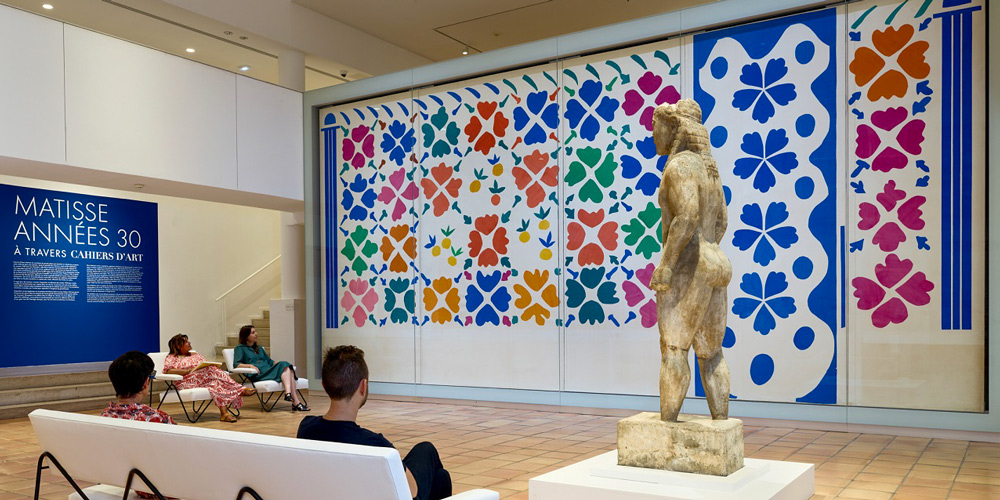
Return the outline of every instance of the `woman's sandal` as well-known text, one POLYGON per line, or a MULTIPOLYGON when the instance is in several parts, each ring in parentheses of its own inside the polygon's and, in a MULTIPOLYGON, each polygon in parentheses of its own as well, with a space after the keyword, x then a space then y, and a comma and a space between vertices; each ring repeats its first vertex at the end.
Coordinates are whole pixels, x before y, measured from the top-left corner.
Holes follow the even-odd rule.
POLYGON ((297 405, 293 405, 292 407, 292 411, 294 412, 299 411, 310 411, 310 407, 309 409, 304 403, 298 403, 297 405))
POLYGON ((284 392, 284 401, 291 402, 293 402, 294 401, 291 393, 286 392, 285 394, 284 392))
POLYGON ((244 387, 242 391, 242 395, 245 396, 251 396, 256 394, 257 390, 253 388, 245 387, 244 387))
POLYGON ((221 422, 225 422, 234 423, 238 421, 236 417, 228 413, 221 416, 220 419, 221 422))

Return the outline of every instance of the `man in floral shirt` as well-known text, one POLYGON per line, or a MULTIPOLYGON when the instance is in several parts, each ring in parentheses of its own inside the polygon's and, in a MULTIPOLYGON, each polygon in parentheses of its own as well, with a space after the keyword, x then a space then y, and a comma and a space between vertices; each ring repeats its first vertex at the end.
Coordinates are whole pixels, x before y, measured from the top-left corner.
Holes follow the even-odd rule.
POLYGON ((154 370, 154 363, 147 354, 137 351, 129 351, 112 362, 108 370, 109 377, 118 397, 118 401, 112 401, 106 409, 102 412, 102 416, 122 419, 174 424, 174 420, 166 413, 142 403, 148 392, 154 370))

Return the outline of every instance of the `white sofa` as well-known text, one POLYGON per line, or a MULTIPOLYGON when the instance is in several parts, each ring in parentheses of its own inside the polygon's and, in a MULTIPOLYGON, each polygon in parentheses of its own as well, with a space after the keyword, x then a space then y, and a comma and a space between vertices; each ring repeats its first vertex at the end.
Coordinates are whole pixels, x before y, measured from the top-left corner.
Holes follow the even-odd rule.
MULTIPOLYGON (((249 375, 257 374, 258 370, 251 368, 236 368, 234 364, 234 349, 229 348, 222 351, 226 369, 231 373, 236 375, 243 384, 247 387, 255 388, 257 391, 257 397, 264 411, 270 412, 279 401, 283 400, 284 391, 281 383, 277 381, 267 380, 253 382, 249 379, 249 375), (263 396, 264 392, 268 394, 267 400, 263 396)), ((308 390, 309 384, 308 379, 300 377, 296 379, 296 389, 302 401, 306 402, 305 398, 300 391, 304 389, 308 390)))
MULTIPOLYGON (((211 395, 208 389, 200 387, 185 389, 178 389, 174 383, 183 379, 182 375, 164 373, 164 365, 165 357, 170 353, 164 352, 148 353, 154 364, 155 380, 166 382, 166 389, 160 395, 160 400, 157 409, 164 403, 179 402, 188 421, 192 423, 197 422, 208 408, 212 406, 211 395)), ((239 410, 228 409, 232 414, 238 416, 239 410)), ((150 405, 152 400, 152 391, 150 391, 150 405)))
MULTIPOLYGON (((72 480, 102 483, 71 494, 70 500, 110 500, 123 498, 125 485, 132 470, 139 470, 160 494, 190 500, 218 500, 259 498, 264 500, 317 499, 342 500, 406 500, 410 498, 404 470, 398 452, 394 449, 325 442, 215 429, 141 422, 39 409, 28 415, 43 453, 38 462, 39 468, 46 458, 63 469, 72 480), (257 496, 242 492, 247 487, 257 496)), ((478 488, 452 496, 449 500, 499 500, 499 493, 478 488)), ((153 490, 137 477, 131 483, 132 489, 153 490)))

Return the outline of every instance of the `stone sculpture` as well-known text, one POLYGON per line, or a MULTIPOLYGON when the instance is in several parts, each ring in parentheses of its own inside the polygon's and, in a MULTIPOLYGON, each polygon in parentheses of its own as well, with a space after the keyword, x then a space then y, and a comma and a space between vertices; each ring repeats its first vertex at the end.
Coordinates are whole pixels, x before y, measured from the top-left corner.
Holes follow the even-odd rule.
POLYGON ((618 421, 618 464, 623 465, 726 476, 743 467, 742 421, 728 418, 729 372, 721 350, 727 316, 727 288, 732 273, 730 261, 718 246, 728 226, 727 209, 722 185, 698 104, 689 98, 674 105, 661 105, 655 109, 653 137, 659 155, 670 155, 663 174, 658 196, 662 215, 663 255, 651 279, 651 287, 656 290, 661 354, 660 382, 660 413, 643 413, 618 421), (698 359, 702 380, 712 418, 679 414, 691 378, 687 352, 693 346, 698 359))
POLYGON ((732 272, 730 262, 719 246, 728 224, 727 209, 722 184, 711 152, 708 134, 702 123, 700 106, 694 100, 684 99, 673 105, 661 105, 655 109, 653 135, 658 154, 670 156, 664 170, 658 196, 662 214, 663 253, 650 284, 657 293, 658 323, 661 350, 660 389, 661 420, 676 421, 691 379, 687 350, 693 346, 698 359, 703 384, 712 418, 719 421, 727 418, 730 382, 729 370, 721 352, 727 317, 727 288, 732 272))

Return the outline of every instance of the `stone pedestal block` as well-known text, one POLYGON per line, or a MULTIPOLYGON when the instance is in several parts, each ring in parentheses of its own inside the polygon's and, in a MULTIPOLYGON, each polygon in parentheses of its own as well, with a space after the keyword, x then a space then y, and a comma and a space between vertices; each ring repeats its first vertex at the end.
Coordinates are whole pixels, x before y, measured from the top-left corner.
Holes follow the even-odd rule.
POLYGON ((736 419, 714 420, 707 416, 679 415, 677 423, 661 421, 659 413, 641 413, 631 417, 620 420, 617 428, 618 464, 637 467, 722 476, 727 476, 744 466, 742 421, 736 419))

